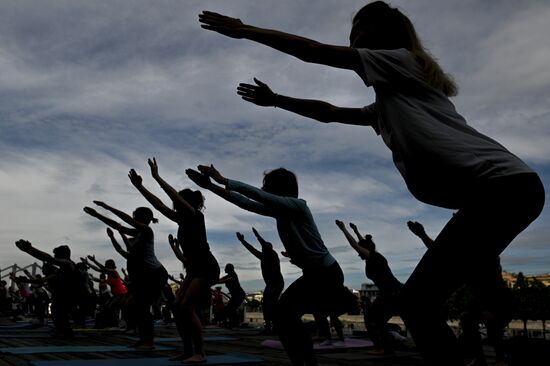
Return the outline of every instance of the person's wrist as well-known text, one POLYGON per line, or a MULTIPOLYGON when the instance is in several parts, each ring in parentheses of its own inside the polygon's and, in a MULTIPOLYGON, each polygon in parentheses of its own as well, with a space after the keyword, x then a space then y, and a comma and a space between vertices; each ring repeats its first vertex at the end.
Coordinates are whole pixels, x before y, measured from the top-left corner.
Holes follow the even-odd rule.
POLYGON ((277 108, 279 100, 279 94, 275 93, 274 92, 273 103, 273 107, 277 108))

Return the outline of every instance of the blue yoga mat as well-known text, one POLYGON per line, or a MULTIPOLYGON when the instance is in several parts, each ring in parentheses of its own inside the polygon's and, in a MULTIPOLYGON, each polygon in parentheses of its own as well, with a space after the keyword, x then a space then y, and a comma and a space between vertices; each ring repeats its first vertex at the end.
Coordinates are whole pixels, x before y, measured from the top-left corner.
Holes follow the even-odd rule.
MULTIPOLYGON (((27 338, 31 339, 36 338, 49 338, 53 339, 53 337, 49 334, 45 332, 41 332, 39 333, 34 333, 28 334, 30 333, 20 334, 0 334, 0 338, 27 338)), ((84 335, 76 334, 78 335, 74 335, 74 337, 79 338, 85 338, 85 336, 84 335)), ((1 330, 0 330, 0 332, 5 332, 1 330)))
MULTIPOLYGON (((0 348, 0 352, 4 353, 17 354, 51 353, 86 353, 109 352, 148 352, 146 351, 140 351, 123 345, 105 346, 98 346, 41 346, 19 347, 4 347, 0 348)), ((174 347, 160 346, 156 346, 154 351, 174 350, 174 347)))
POLYGON ((33 324, 29 323, 19 323, 21 324, 4 325, 0 325, 0 329, 16 329, 25 328, 29 328, 33 326, 33 324))
MULTIPOLYGON (((205 342, 212 341, 225 341, 238 340, 238 338, 229 336, 204 336, 203 339, 205 342)), ((163 342, 181 342, 181 337, 155 337, 154 341, 159 343, 163 342)), ((138 340, 138 338, 137 337, 129 336, 122 336, 122 338, 133 340, 138 340)))
MULTIPOLYGON (((64 360, 36 361, 32 361, 33 366, 168 366, 183 365, 179 362, 169 361, 168 358, 142 358, 138 359, 107 359, 85 360, 64 360)), ((212 355, 207 357, 207 362, 200 365, 217 365, 234 364, 257 363, 263 362, 263 359, 254 356, 242 354, 225 354, 221 355, 212 355)))

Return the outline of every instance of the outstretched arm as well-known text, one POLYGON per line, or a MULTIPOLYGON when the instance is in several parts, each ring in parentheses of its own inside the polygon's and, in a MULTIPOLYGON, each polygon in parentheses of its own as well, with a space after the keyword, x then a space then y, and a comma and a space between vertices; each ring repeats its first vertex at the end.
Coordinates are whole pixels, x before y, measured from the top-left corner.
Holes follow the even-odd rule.
MULTIPOLYGON (((288 215, 293 214, 303 215, 304 207, 304 202, 294 197, 285 196, 269 193, 262 189, 234 180, 230 180, 225 177, 211 164, 210 166, 203 165, 199 165, 198 169, 202 174, 211 178, 220 184, 224 184, 227 189, 233 194, 234 192, 240 194, 234 198, 238 199, 243 196, 255 202, 260 206, 264 206, 264 215, 273 216, 277 213, 280 214, 283 212, 288 215)), ((240 201, 246 202, 244 199, 240 201)))
POLYGON ((98 219, 107 225, 116 230, 131 235, 137 235, 137 230, 135 229, 126 227, 111 219, 101 214, 100 214, 94 209, 90 207, 84 207, 84 212, 98 219))
POLYGON ((370 251, 360 246, 353 236, 349 232, 343 222, 339 220, 335 220, 337 227, 341 230, 351 246, 357 251, 360 256, 364 258, 368 258, 371 254, 370 251))
POLYGON ((47 253, 40 250, 32 246, 30 242, 26 240, 20 239, 14 244, 21 250, 27 253, 35 258, 45 262, 48 262, 60 266, 71 266, 73 265, 71 261, 66 259, 62 259, 56 258, 47 253))
POLYGON ((355 125, 371 125, 372 116, 364 112, 363 108, 347 108, 335 106, 329 103, 320 100, 304 99, 295 98, 274 93, 268 85, 255 78, 253 79, 256 85, 244 83, 240 83, 237 89, 237 94, 241 96, 243 100, 262 106, 269 107, 269 106, 278 107, 283 109, 318 121, 323 123, 336 122, 355 125))
MULTIPOLYGON (((98 261, 96 259, 94 255, 88 255, 87 258, 92 261, 95 265, 97 269, 94 270, 100 269, 99 270, 99 272, 112 275, 116 277, 118 277, 118 272, 114 269, 105 267, 105 266, 98 261)), ((87 265, 90 265, 89 261, 87 265)), ((95 268, 90 267, 93 269, 95 268)))
POLYGON ((136 220, 131 216, 122 211, 115 208, 101 201, 94 200, 94 203, 99 206, 111 212, 117 216, 122 220, 133 227, 139 231, 146 231, 150 230, 149 226, 140 222, 136 220))
POLYGON ((84 257, 81 258, 81 261, 86 264, 87 267, 97 272, 101 273, 103 272, 101 268, 98 266, 89 262, 87 258, 89 258, 93 261, 91 262, 95 262, 95 257, 94 257, 90 255, 86 258, 84 257), (93 260, 90 258, 94 258, 93 260))
POLYGON ((170 234, 169 233, 168 240, 169 244, 171 247, 176 257, 185 265, 187 261, 187 259, 184 254, 177 239, 172 236, 174 235, 170 234))
POLYGON ((247 249, 256 257, 261 260, 263 256, 261 251, 260 251, 255 248, 250 244, 246 241, 243 234, 239 232, 236 232, 237 239, 241 242, 243 246, 247 249))
MULTIPOLYGON (((128 251, 124 250, 120 245, 116 239, 115 240, 114 234, 111 228, 107 228, 107 234, 109 237, 114 248, 120 255, 126 259, 128 259, 129 255, 128 251)), ((122 237, 126 244, 127 239, 124 234, 121 231, 120 233, 122 237)), ((125 246, 128 248, 128 245, 125 246)))
MULTIPOLYGON (((248 198, 236 192, 233 192, 223 187, 212 183, 209 176, 200 172, 188 168, 185 172, 194 183, 205 189, 207 189, 224 199, 243 209, 265 216, 272 216, 272 211, 263 204, 248 198)), ((227 179, 222 177, 224 181, 227 179)))
POLYGON ((324 44, 307 38, 275 30, 261 28, 242 23, 239 19, 233 18, 209 11, 203 11, 199 16, 199 20, 203 29, 214 31, 232 38, 242 38, 251 40, 265 45, 287 54, 291 55, 305 62, 314 63, 345 69, 358 70, 362 67, 358 53, 354 48, 324 44))
POLYGON ((193 215, 195 214, 195 210, 186 200, 182 198, 176 190, 165 181, 161 178, 158 172, 158 166, 155 158, 147 160, 150 167, 152 176, 173 202, 175 206, 179 207, 181 210, 193 215))
POLYGON ((156 209, 169 219, 173 221, 178 222, 178 216, 174 210, 168 207, 156 196, 143 186, 142 181, 142 177, 133 169, 131 169, 128 175, 131 182, 146 199, 156 209))
POLYGON ((418 222, 408 221, 407 224, 409 230, 419 237, 428 249, 431 248, 434 242, 426 233, 424 228, 422 224, 418 222))

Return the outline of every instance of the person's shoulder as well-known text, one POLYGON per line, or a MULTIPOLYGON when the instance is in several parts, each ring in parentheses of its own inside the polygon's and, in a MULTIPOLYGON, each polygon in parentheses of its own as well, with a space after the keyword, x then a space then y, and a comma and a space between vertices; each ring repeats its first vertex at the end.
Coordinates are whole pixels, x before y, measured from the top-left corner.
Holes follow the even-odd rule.
POLYGON ((357 49, 362 58, 378 63, 391 64, 414 64, 416 59, 414 54, 410 51, 404 48, 397 49, 379 49, 375 50, 367 49, 357 49))

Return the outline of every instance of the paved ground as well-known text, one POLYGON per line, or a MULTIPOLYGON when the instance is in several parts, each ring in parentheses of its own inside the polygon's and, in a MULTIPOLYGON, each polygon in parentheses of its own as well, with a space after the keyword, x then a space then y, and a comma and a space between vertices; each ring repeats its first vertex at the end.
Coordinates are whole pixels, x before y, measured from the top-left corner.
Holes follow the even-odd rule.
MULTIPOLYGON (((175 354, 179 345, 176 331, 173 327, 163 325, 156 327, 157 344, 164 348, 153 351, 140 353, 123 347, 133 342, 119 330, 78 330, 74 339, 52 339, 45 328, 31 329, 11 329, 0 327, 0 347, 3 351, 0 355, 0 366, 29 366, 38 361, 55 361, 54 366, 64 366, 64 360, 92 360, 111 359, 118 360, 121 366, 125 360, 136 358, 166 358, 175 354), (54 347, 49 349, 39 349, 37 353, 23 354, 12 354, 22 347, 40 347, 54 347), (85 352, 72 352, 68 349, 62 352, 51 352, 67 346, 80 347, 85 352), (108 350, 112 346, 119 346, 119 350, 108 350)), ((252 356, 261 359, 258 365, 273 366, 283 366, 290 365, 283 351, 266 347, 261 343, 268 339, 276 339, 276 337, 260 335, 257 328, 246 328, 230 330, 207 326, 204 331, 206 339, 205 343, 207 354, 211 356, 234 353, 252 356)), ((393 355, 383 356, 371 356, 366 353, 368 348, 327 350, 317 352, 320 365, 325 366, 359 365, 364 366, 378 365, 391 366, 405 365, 418 366, 424 364, 416 351, 411 347, 403 347, 393 355)), ((520 346, 531 355, 532 360, 528 361, 525 357, 521 358, 522 362, 517 361, 510 366, 527 366, 550 365, 549 343, 541 340, 520 346), (535 356, 543 358, 542 363, 537 363, 535 356)), ((489 348, 486 348, 489 358, 489 365, 495 365, 489 348)), ((363 336, 355 339, 367 340, 363 336)))

